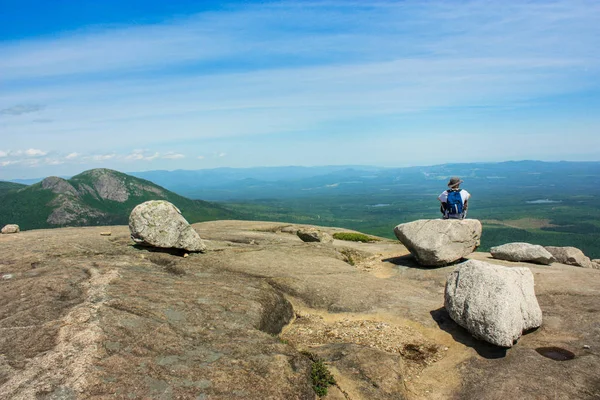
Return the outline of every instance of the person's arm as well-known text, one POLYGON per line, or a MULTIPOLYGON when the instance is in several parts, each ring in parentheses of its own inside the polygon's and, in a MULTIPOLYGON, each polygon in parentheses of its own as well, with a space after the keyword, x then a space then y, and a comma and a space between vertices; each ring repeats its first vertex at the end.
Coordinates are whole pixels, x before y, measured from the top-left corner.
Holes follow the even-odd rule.
POLYGON ((442 192, 438 197, 438 199, 441 203, 445 203, 447 198, 447 191, 442 192))
POLYGON ((468 201, 470 200, 471 196, 471 194, 469 192, 465 191, 466 193, 466 198, 465 198, 463 206, 464 210, 467 210, 468 208, 468 201))
POLYGON ((447 199, 447 191, 443 191, 438 197, 439 202, 440 200, 440 212, 443 214, 445 214, 445 210, 446 206, 445 204, 447 199))

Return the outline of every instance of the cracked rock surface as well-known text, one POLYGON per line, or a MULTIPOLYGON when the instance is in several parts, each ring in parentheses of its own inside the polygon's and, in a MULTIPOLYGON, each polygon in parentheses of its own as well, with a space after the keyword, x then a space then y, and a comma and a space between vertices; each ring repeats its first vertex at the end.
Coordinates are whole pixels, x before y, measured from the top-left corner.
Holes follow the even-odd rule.
MULTIPOLYGON (((294 233, 305 226, 266 222, 216 221, 191 226, 205 241, 206 252, 182 257, 182 253, 134 246, 127 226, 72 228, 25 231, 17 235, 0 235, 0 398, 16 399, 316 399, 310 376, 312 362, 308 353, 321 359, 337 381, 325 399, 442 399, 559 398, 596 399, 600 394, 600 342, 598 298, 600 294, 600 271, 563 265, 529 266, 535 278, 535 291, 545 319, 541 328, 523 336, 509 351, 477 340, 452 320, 443 307, 445 279, 456 266, 422 269, 398 241, 303 243, 294 233), (574 352, 575 359, 562 363, 543 357, 535 351, 537 347, 558 346, 574 352)), ((492 259, 488 253, 473 253, 467 257, 505 266, 505 261, 492 259)), ((342 229, 318 227, 331 235, 342 229)))

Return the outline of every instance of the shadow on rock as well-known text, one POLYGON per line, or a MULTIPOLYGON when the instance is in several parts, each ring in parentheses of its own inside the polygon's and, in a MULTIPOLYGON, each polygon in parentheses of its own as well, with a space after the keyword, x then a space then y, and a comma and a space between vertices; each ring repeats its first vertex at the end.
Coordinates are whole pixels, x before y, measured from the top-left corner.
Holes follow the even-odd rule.
POLYGON ((466 260, 460 259, 452 263, 444 265, 438 266, 424 266, 419 264, 416 259, 412 254, 408 254, 402 256, 389 258, 381 260, 384 262, 388 262, 398 266, 402 266, 410 268, 425 270, 431 270, 445 267, 460 263, 466 260))
POLYGON ((175 256, 183 257, 185 253, 190 253, 190 252, 182 249, 172 248, 160 248, 149 246, 139 244, 135 244, 131 246, 138 250, 142 250, 147 251, 153 253, 160 253, 167 254, 175 256))
POLYGON ((431 311, 430 313, 433 319, 442 330, 451 334, 454 340, 476 350, 479 355, 487 359, 496 359, 505 357, 508 349, 501 347, 476 339, 465 329, 454 322, 444 307, 431 311))

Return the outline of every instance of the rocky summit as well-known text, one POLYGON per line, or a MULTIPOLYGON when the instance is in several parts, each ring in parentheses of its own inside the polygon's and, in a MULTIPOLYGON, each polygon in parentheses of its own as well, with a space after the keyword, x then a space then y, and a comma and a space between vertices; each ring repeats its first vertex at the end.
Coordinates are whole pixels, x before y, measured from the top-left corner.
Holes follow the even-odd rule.
MULTIPOLYGON (((478 340, 453 320, 444 307, 444 290, 448 276, 458 267, 422 268, 400 242, 383 239, 370 243, 348 242, 335 239, 331 243, 303 242, 295 233, 312 227, 268 222, 218 221, 191 225, 206 244, 206 252, 183 257, 179 252, 136 246, 127 226, 68 228, 24 231, 15 235, 0 235, 0 398, 17 399, 317 399, 315 388, 328 387, 323 399, 556 399, 596 399, 600 397, 600 344, 599 317, 600 271, 555 263, 549 266, 493 259, 488 253, 475 252, 465 257, 509 269, 527 268, 535 280, 535 295, 544 316, 541 328, 526 332, 510 350, 478 340)), ((318 227, 331 236, 343 229, 318 227)))
POLYGON ((18 224, 23 230, 52 227, 127 224, 130 213, 136 205, 149 200, 166 200, 176 205, 183 213, 186 218, 194 222, 234 217, 233 213, 215 204, 197 200, 191 200, 178 195, 148 181, 109 169, 92 169, 68 179, 57 177, 48 177, 36 184, 30 186, 12 185, 6 190, 0 191, 0 226, 7 224, 18 224))

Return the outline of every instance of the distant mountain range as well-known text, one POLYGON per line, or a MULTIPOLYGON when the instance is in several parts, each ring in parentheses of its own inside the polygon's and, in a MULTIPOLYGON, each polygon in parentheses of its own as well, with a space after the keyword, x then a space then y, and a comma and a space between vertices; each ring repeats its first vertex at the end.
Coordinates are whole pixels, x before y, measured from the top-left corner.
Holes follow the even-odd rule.
POLYGON ((20 224, 21 229, 29 229, 68 226, 127 224, 130 212, 137 205, 148 200, 167 200, 176 205, 189 222, 235 218, 235 214, 215 204, 199 200, 191 200, 174 193, 149 181, 108 169, 95 169, 86 171, 67 180, 59 177, 48 177, 39 182, 29 186, 8 182, 0 182, 0 226, 10 223, 20 224))
POLYGON ((503 188, 540 188, 540 195, 544 195, 545 191, 561 190, 567 187, 571 190, 588 190, 600 186, 600 162, 562 162, 512 161, 497 163, 472 163, 400 168, 388 168, 365 166, 285 167, 270 167, 238 169, 225 168, 189 171, 184 170, 131 172, 133 176, 149 180, 187 197, 213 201, 241 201, 276 198, 288 198, 366 194, 388 190, 394 192, 412 191, 417 192, 433 192, 443 190, 449 177, 460 176, 465 182, 466 187, 487 192, 503 188))

